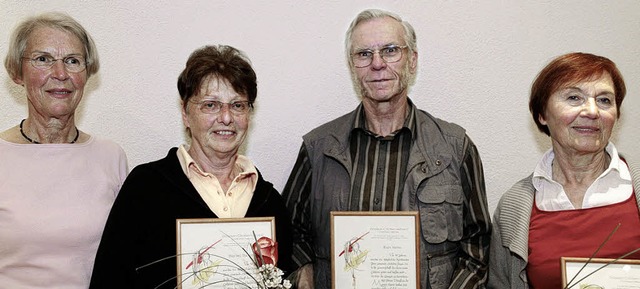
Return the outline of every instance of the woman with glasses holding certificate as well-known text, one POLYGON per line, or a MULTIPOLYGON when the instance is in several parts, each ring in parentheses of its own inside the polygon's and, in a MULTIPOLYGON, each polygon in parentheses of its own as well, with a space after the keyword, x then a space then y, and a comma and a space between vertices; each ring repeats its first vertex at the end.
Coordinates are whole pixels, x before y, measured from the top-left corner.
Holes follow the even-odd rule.
POLYGON ((212 218, 275 217, 276 232, 280 259, 277 266, 286 271, 290 265, 291 245, 291 229, 284 201, 272 184, 264 180, 250 159, 238 153, 239 149, 246 138, 257 93, 256 75, 247 57, 241 51, 229 46, 220 45, 202 47, 191 54, 177 84, 181 100, 181 112, 183 124, 191 138, 191 144, 170 149, 165 158, 135 167, 126 180, 110 214, 98 252, 90 288, 175 288, 182 276, 176 276, 176 219, 212 218))
POLYGON ((25 90, 28 115, 23 120, 16 120, 16 125, 0 133, 0 287, 29 289, 46 288, 87 289, 96 252, 107 216, 127 173, 126 157, 121 147, 111 141, 94 137, 78 129, 75 120, 76 110, 83 96, 87 80, 98 71, 99 63, 95 44, 85 29, 75 20, 66 14, 56 13, 46 13, 23 20, 14 30, 4 64, 11 79, 25 90))
MULTIPOLYGON (((622 76, 614 63, 605 57, 584 53, 570 53, 556 58, 540 72, 532 86, 529 106, 538 129, 551 138, 551 149, 546 152, 535 168, 533 174, 518 182, 503 195, 495 212, 491 244, 489 279, 489 288, 562 288, 561 257, 579 257, 618 258, 640 247, 640 166, 636 161, 620 153, 609 139, 619 116, 626 89, 622 76)), ((625 257, 629 259, 640 259, 640 254, 636 253, 625 257)))

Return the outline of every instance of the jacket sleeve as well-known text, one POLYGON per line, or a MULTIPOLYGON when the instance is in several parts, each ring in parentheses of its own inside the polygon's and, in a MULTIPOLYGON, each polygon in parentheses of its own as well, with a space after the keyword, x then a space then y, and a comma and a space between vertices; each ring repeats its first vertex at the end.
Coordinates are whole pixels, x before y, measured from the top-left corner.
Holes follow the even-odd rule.
POLYGON ((489 259, 489 251, 491 228, 491 222, 488 210, 482 164, 477 149, 470 139, 466 136, 464 147, 465 154, 461 168, 461 178, 463 190, 465 197, 464 204, 463 237, 460 242, 461 251, 456 270, 449 288, 485 288, 487 276, 487 270, 489 259))
POLYGON ((283 191, 283 195, 291 218, 293 243, 293 254, 294 270, 304 265, 313 261, 314 254, 312 241, 313 239, 310 221, 311 170, 309 158, 306 148, 303 144, 299 152, 296 162, 283 191))
MULTIPOLYGON (((507 288, 511 288, 509 280, 509 271, 511 270, 510 253, 508 249, 502 246, 502 237, 500 233, 500 225, 497 218, 494 216, 493 228, 491 238, 490 252, 491 256, 489 261, 488 282, 487 288, 493 288, 498 289, 507 288)), ((494 215, 499 214, 499 207, 494 214, 494 215)))

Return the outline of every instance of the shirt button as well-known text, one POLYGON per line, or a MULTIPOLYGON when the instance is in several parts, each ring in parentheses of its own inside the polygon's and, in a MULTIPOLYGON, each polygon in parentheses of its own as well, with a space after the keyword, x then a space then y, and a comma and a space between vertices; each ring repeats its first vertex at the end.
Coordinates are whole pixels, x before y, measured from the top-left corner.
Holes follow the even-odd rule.
POLYGON ((231 192, 229 192, 228 195, 230 197, 234 194, 231 192))
POLYGON ((440 160, 436 160, 435 162, 436 166, 440 166, 442 163, 442 161, 440 160))
POLYGON ((223 211, 227 212, 225 211, 228 211, 228 207, 225 207, 224 206, 223 211))

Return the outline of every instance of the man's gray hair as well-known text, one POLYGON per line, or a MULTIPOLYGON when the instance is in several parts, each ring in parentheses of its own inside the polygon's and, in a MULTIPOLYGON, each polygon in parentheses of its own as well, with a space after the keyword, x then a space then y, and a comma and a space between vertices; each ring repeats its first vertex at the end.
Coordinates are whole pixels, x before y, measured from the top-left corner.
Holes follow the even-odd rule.
POLYGON ((407 22, 402 20, 400 16, 394 13, 377 9, 368 9, 359 13, 351 23, 346 33, 345 42, 345 49, 347 60, 350 67, 353 65, 351 57, 352 41, 352 33, 356 26, 361 23, 372 19, 388 17, 400 22, 404 31, 404 39, 409 51, 408 55, 411 55, 417 51, 417 37, 414 28, 407 22))

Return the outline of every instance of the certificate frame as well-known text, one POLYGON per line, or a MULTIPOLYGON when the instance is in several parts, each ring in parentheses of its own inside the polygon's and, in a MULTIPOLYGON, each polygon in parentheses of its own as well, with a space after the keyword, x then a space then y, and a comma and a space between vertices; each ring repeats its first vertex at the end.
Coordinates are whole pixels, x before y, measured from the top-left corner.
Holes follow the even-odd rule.
POLYGON ((331 237, 331 255, 332 289, 347 289, 365 288, 376 289, 393 287, 399 289, 420 289, 420 241, 419 236, 420 230, 419 211, 367 212, 345 212, 331 211, 330 215, 331 237))
POLYGON ((605 288, 609 289, 622 288, 628 289, 633 288, 640 288, 640 260, 601 258, 593 258, 589 260, 589 258, 565 257, 561 257, 562 283, 563 288, 572 288, 579 289, 581 285, 591 289, 605 288), (570 285, 572 287, 567 287, 567 283, 582 269, 583 269, 570 285), (582 278, 595 271, 595 273, 583 279, 582 278))
POLYGON ((232 287, 230 279, 257 287, 248 274, 242 271, 241 267, 254 273, 256 266, 253 262, 253 253, 251 246, 257 237, 268 237, 275 241, 275 217, 249 217, 245 218, 214 218, 176 219, 176 264, 178 289, 196 289, 208 284, 224 284, 225 288, 248 288, 243 285, 232 287))

